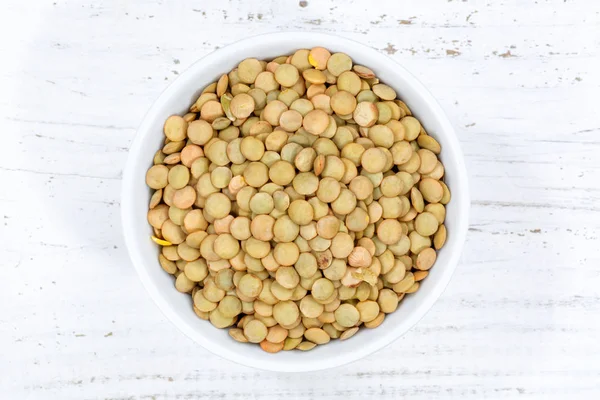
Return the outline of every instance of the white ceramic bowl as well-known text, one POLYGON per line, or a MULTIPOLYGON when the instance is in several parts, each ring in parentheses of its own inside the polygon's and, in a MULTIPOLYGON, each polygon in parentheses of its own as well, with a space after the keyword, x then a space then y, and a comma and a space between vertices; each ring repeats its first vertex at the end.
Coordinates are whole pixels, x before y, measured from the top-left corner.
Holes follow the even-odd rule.
POLYGON ((130 148, 128 161, 124 172, 121 204, 124 235, 131 259, 144 285, 162 312, 183 332, 204 348, 226 359, 251 367, 275 371, 313 371, 339 366, 359 359, 382 348, 397 339, 421 319, 441 294, 451 278, 460 257, 468 226, 469 199, 466 168, 455 132, 440 106, 424 86, 400 65, 374 49, 347 39, 319 33, 287 32, 251 37, 217 50, 198 61, 182 74, 162 93, 146 115, 130 148), (239 343, 230 338, 226 329, 218 329, 197 317, 192 309, 190 296, 175 291, 173 278, 163 271, 157 260, 158 248, 150 239, 151 231, 146 219, 147 207, 151 193, 145 183, 145 173, 152 164, 153 155, 163 142, 163 123, 168 116, 175 113, 185 113, 204 87, 248 57, 267 59, 284 54, 290 54, 300 48, 322 46, 334 52, 344 52, 351 56, 354 62, 371 68, 383 82, 393 87, 423 124, 427 131, 442 144, 441 159, 445 165, 446 180, 453 197, 447 208, 446 224, 448 231, 448 239, 428 277, 423 282, 418 292, 405 297, 397 311, 387 316, 383 324, 374 330, 362 329, 351 339, 346 341, 337 340, 308 352, 293 351, 270 354, 262 351, 259 346, 239 343))

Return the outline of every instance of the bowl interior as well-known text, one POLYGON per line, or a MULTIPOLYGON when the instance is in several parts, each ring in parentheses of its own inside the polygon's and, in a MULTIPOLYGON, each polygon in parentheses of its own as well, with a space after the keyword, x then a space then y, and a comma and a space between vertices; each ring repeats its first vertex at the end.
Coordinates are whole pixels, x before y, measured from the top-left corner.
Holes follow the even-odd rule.
POLYGON ((133 262, 144 284, 159 307, 181 330, 205 348, 225 358, 248 366, 277 371, 303 371, 324 369, 356 360, 388 344, 405 332, 422 317, 445 288, 458 261, 466 233, 468 217, 468 196, 465 167, 455 134, 443 111, 428 91, 411 75, 393 60, 371 48, 349 40, 328 35, 312 33, 280 33, 253 37, 223 48, 198 61, 179 77, 159 98, 147 114, 132 145, 124 177, 122 208, 125 239, 133 262), (161 145, 163 138, 162 126, 168 116, 175 113, 183 114, 196 99, 204 87, 248 57, 267 59, 284 54, 290 54, 300 48, 308 48, 321 45, 333 52, 344 52, 351 56, 354 62, 370 67, 383 82, 393 87, 421 122, 427 131, 441 143, 447 183, 452 193, 452 201, 448 204, 446 222, 448 237, 445 247, 440 251, 435 265, 416 293, 405 297, 396 312, 387 316, 382 325, 375 330, 361 329, 352 339, 345 341, 337 340, 308 352, 283 352, 268 355, 257 346, 239 343, 230 338, 226 330, 214 328, 209 322, 200 319, 193 313, 190 296, 175 291, 173 278, 161 269, 157 261, 158 247, 149 239, 152 232, 146 220, 147 207, 151 193, 145 184, 145 173, 152 164, 153 155, 161 145))

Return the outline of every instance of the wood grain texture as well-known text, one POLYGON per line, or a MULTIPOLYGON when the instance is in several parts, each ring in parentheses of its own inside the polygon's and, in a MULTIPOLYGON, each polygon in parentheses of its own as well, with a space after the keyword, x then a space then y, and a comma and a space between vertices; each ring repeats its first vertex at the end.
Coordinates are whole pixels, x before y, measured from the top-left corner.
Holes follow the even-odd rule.
POLYGON ((600 123, 597 107, 600 79, 600 3, 594 0, 518 1, 429 0, 401 2, 393 0, 223 1, 79 0, 4 0, 0 6, 0 54, 0 118, 2 141, 0 208, 0 344, 0 397, 10 399, 336 399, 390 398, 433 399, 597 399, 600 395, 600 178, 600 123), (468 163, 473 203, 470 231, 462 261, 447 291, 423 320, 395 344, 356 363, 333 370, 311 374, 275 374, 247 369, 215 357, 180 334, 160 313, 142 287, 128 259, 120 233, 119 206, 121 173, 135 128, 154 99, 184 68, 211 51, 248 35, 284 30, 333 32, 367 44, 388 54, 415 74, 439 100, 455 124, 468 163))

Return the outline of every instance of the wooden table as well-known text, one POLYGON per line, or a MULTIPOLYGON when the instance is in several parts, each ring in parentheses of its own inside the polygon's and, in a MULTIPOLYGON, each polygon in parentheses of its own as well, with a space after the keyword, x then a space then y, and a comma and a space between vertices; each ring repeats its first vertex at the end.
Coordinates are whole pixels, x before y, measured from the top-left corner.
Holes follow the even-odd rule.
POLYGON ((317 0, 293 1, 4 0, 0 6, 0 109, 2 145, 0 164, 0 344, 0 397, 8 399, 365 399, 370 398, 451 399, 597 399, 600 395, 600 119, 598 101, 600 81, 600 3, 594 0, 472 1, 317 0), (468 163, 473 203, 470 230, 462 261, 449 287, 427 316, 400 340, 385 349, 349 366, 312 374, 278 374, 246 369, 212 355, 179 333, 155 307, 132 268, 121 235, 119 208, 121 174, 137 125, 158 94, 195 60, 221 46, 250 35, 285 30, 326 31, 363 42, 390 56, 414 73, 438 98, 454 123, 468 163))

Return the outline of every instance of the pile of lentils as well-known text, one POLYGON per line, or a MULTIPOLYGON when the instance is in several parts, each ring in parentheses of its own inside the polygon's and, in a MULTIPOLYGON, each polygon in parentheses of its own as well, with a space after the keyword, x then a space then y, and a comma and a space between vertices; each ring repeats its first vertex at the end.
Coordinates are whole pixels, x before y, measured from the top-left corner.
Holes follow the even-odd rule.
POLYGON ((175 277, 176 290, 192 295, 194 313, 219 328, 229 328, 230 337, 240 342, 257 343, 266 352, 297 349, 306 351, 335 339, 347 340, 362 327, 375 328, 383 322, 386 314, 394 312, 405 295, 416 292, 436 260, 436 253, 446 242, 445 206, 450 200, 450 191, 443 181, 444 167, 437 157, 441 150, 439 143, 428 134, 391 87, 381 83, 370 68, 354 64, 348 55, 317 47, 266 61, 249 58, 205 88, 185 116, 171 115, 164 124, 165 140, 145 178, 148 186, 154 189, 147 218, 155 233, 152 239, 162 247, 158 260, 164 270, 175 277))

